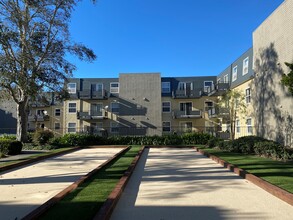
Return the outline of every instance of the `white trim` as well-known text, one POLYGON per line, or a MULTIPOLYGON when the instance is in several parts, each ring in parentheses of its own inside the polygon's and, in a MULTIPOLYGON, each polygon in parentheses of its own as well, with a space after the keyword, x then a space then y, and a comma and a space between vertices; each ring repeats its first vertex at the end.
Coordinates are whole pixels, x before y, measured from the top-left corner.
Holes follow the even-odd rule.
POLYGON ((247 117, 246 120, 246 129, 248 134, 253 134, 253 129, 252 122, 252 118, 251 117, 247 117), (247 124, 247 120, 250 120, 251 122, 251 124, 249 125, 247 124), (249 132, 249 129, 247 128, 251 127, 251 132, 249 132))
POLYGON ((244 90, 245 96, 245 102, 247 105, 251 104, 251 89, 252 88, 248 87, 244 90), (249 101, 248 103, 246 98, 248 97, 246 93, 246 92, 249 88, 250 92, 249 96, 250 98, 250 103, 249 101))
POLYGON ((237 65, 233 67, 232 70, 232 82, 236 81, 238 76, 238 66, 237 65), (234 72, 234 69, 236 69, 236 72, 234 72))
POLYGON ((214 81, 208 81, 204 81, 204 91, 207 92, 211 92, 214 88, 214 81), (210 82, 212 83, 211 86, 205 86, 205 83, 207 82, 211 83, 210 82), (205 88, 211 88, 210 91, 206 91, 209 90, 205 88))
POLYGON ((246 75, 249 71, 249 56, 247 57, 243 60, 243 64, 242 75, 246 75), (246 60, 248 60, 247 66, 245 66, 246 60))
POLYGON ((76 133, 77 129, 77 123, 75 122, 68 122, 67 125, 67 133, 76 133), (75 131, 73 132, 69 132, 69 129, 71 128, 75 128, 75 131), (75 127, 70 127, 69 128, 69 124, 75 124, 75 127))
POLYGON ((120 83, 118 82, 111 82, 110 85, 110 93, 116 93, 114 94, 119 93, 120 87, 120 83), (118 84, 118 87, 112 87, 112 84, 118 84))
POLYGON ((223 83, 229 83, 229 78, 228 74, 225 74, 223 77, 223 83), (226 81, 226 79, 227 79, 227 80, 226 81))
POLYGON ((59 130, 61 129, 61 123, 59 122, 54 122, 54 130, 59 130), (59 128, 58 129, 56 128, 56 124, 59 124, 59 128))
POLYGON ((77 107, 77 102, 68 102, 67 108, 68 106, 67 113, 70 114, 76 114, 77 112, 77 107), (75 104, 76 106, 75 108, 76 110, 75 112, 69 112, 70 106, 69 108, 69 104, 75 104))
POLYGON ((170 93, 171 91, 171 83, 169 82, 161 82, 161 92, 164 93, 170 93), (168 85, 169 90, 167 91, 163 91, 163 84, 168 84, 169 86, 168 85))
POLYGON ((170 113, 171 111, 171 102, 169 101, 162 101, 162 113, 170 113), (163 103, 169 103, 170 105, 170 110, 168 111, 163 111, 163 103))
POLYGON ((69 94, 76 94, 77 87, 77 83, 68 83, 67 86, 67 90, 69 94), (76 88, 72 89, 72 92, 70 88, 69 90, 69 84, 74 85, 76 86, 74 87, 76 88))

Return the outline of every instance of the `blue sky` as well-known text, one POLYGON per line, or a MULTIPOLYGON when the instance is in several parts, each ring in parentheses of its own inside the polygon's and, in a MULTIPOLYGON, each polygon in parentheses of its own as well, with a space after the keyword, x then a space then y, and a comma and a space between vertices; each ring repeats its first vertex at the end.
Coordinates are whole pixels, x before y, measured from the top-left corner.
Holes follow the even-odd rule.
POLYGON ((68 57, 78 68, 74 73, 74 77, 86 78, 91 77, 99 78, 116 77, 121 73, 161 72, 162 76, 200 76, 217 75, 242 54, 252 46, 252 33, 284 0, 98 0, 94 6, 90 0, 84 0, 77 5, 73 14, 70 26, 71 36, 74 41, 83 43, 94 50, 98 58, 92 63, 82 62, 72 57, 68 57))

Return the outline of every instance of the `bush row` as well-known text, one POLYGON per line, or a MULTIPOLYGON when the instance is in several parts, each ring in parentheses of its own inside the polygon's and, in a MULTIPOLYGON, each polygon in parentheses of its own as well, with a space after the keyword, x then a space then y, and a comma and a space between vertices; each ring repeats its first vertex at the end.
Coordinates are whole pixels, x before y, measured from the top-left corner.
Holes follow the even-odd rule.
POLYGON ((97 135, 81 134, 65 134, 64 136, 50 139, 49 144, 60 147, 61 146, 75 146, 98 145, 178 145, 185 144, 183 145, 202 144, 206 144, 211 137, 209 134, 201 133, 187 133, 189 134, 179 135, 153 136, 116 136, 105 138, 97 135))
POLYGON ((214 138, 213 138, 209 140, 207 145, 211 148, 217 147, 218 148, 224 151, 239 153, 246 154, 253 154, 264 157, 280 160, 287 161, 285 160, 293 159, 293 151, 276 142, 265 139, 260 137, 254 136, 245 136, 232 141, 224 141, 220 139, 214 138))
POLYGON ((1 138, 0 141, 0 153, 3 155, 15 155, 20 154, 23 146, 21 142, 16 140, 10 139, 1 138))

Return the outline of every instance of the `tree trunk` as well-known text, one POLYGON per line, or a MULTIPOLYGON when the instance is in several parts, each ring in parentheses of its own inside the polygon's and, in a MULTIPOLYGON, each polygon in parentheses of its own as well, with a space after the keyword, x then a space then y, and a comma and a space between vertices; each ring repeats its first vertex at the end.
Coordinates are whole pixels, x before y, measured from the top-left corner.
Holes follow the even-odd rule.
POLYGON ((28 121, 27 106, 27 102, 28 98, 25 98, 24 101, 18 103, 17 106, 17 140, 23 142, 27 142, 27 133, 28 121))

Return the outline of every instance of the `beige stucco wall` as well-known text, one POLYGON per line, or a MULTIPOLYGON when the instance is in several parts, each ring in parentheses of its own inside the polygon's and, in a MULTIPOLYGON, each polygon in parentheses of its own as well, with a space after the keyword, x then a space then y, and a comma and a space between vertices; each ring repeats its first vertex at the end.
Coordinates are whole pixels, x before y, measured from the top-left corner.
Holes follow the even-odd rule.
POLYGON ((287 88, 283 87, 280 82, 283 73, 288 73, 288 69, 284 64, 284 62, 293 62, 293 0, 286 0, 253 32, 254 62, 254 68, 255 74, 253 99, 255 104, 255 117, 257 129, 257 134, 261 136, 279 141, 292 146, 293 140, 293 129, 292 125, 293 109, 293 98, 288 92, 287 88))

